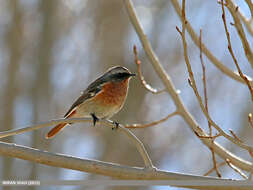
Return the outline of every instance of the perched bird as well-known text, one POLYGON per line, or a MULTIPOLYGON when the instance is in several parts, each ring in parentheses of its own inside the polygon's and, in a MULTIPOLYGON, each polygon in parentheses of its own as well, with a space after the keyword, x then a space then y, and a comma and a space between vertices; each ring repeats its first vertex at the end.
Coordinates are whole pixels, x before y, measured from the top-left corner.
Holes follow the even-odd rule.
MULTIPOLYGON (((99 119, 110 118, 120 110, 123 106, 128 93, 129 79, 136 74, 132 74, 127 68, 120 66, 116 66, 111 68, 101 76, 89 85, 86 90, 83 91, 81 96, 77 99, 64 116, 64 118, 81 117, 92 117, 93 119, 94 126, 99 119)), ((54 136, 62 129, 69 124, 65 123, 62 123, 57 125, 46 134, 46 138, 50 138, 54 136)))

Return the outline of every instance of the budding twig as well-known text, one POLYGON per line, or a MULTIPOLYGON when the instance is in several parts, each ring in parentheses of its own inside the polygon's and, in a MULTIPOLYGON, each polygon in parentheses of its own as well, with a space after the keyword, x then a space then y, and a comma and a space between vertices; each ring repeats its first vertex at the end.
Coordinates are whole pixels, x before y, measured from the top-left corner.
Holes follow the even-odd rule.
MULTIPOLYGON (((233 51, 231 43, 230 35, 228 31, 226 20, 224 5, 224 4, 223 0, 221 0, 222 14, 222 18, 224 25, 225 30, 228 43, 228 49, 234 62, 234 64, 235 64, 239 74, 242 79, 244 80, 248 87, 251 94, 251 97, 253 103, 253 90, 250 83, 249 79, 243 74, 240 68, 236 58, 233 51)), ((250 52, 248 51, 247 51, 248 53, 250 52)), ((245 53, 246 55, 248 54, 246 53, 245 53)), ((232 12, 231 13, 232 15, 232 12)))
POLYGON ((229 130, 230 132, 233 137, 242 143, 244 142, 230 129, 229 130))
POLYGON ((176 111, 168 115, 160 120, 151 122, 152 123, 144 124, 136 124, 126 125, 123 127, 131 129, 145 128, 154 126, 166 121, 170 118, 178 114, 180 114, 176 111))
POLYGON ((253 129, 253 124, 252 113, 249 113, 248 116, 248 121, 250 124, 253 129))
POLYGON ((146 82, 143 75, 142 76, 141 67, 141 62, 138 58, 138 54, 137 49, 135 44, 133 48, 133 49, 135 57, 135 62, 137 66, 138 76, 145 89, 146 89, 152 93, 155 94, 159 94, 166 91, 166 89, 160 90, 158 90, 154 88, 146 82))

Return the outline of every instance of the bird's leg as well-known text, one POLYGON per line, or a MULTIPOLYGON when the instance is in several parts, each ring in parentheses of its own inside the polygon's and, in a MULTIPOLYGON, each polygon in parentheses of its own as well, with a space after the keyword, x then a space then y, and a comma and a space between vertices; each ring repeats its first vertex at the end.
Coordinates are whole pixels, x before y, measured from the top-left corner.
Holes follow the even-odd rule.
POLYGON ((113 129, 111 130, 118 129, 119 125, 119 123, 115 121, 113 121, 113 124, 116 126, 111 128, 113 129))
POLYGON ((90 115, 91 115, 93 119, 93 123, 95 127, 97 121, 99 121, 99 118, 94 114, 96 113, 91 113, 90 115))

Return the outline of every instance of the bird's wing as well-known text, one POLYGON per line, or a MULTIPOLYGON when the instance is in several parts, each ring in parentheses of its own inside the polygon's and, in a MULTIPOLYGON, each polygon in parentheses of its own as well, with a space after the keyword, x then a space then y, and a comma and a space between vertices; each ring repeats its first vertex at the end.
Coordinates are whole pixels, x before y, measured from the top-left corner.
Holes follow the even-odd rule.
POLYGON ((89 99, 93 97, 102 90, 102 87, 105 82, 107 82, 102 79, 103 78, 98 78, 98 79, 89 85, 86 90, 83 91, 82 94, 74 103, 70 108, 66 114, 65 113, 64 118, 68 116, 72 111, 75 108, 79 105, 81 104, 88 99, 89 99))

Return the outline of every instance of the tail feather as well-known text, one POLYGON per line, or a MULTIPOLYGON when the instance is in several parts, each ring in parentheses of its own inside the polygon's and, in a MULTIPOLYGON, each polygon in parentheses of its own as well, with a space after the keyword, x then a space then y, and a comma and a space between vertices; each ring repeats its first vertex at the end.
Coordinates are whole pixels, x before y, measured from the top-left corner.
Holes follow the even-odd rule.
MULTIPOLYGON (((48 132, 45 137, 47 139, 54 137, 55 135, 67 125, 69 124, 67 123, 61 123, 57 125, 48 132)), ((72 110, 65 118, 70 118, 74 116, 76 112, 76 109, 72 110)))
POLYGON ((68 124, 66 123, 62 123, 57 125, 46 134, 46 138, 48 139, 53 137, 62 129, 68 124))

